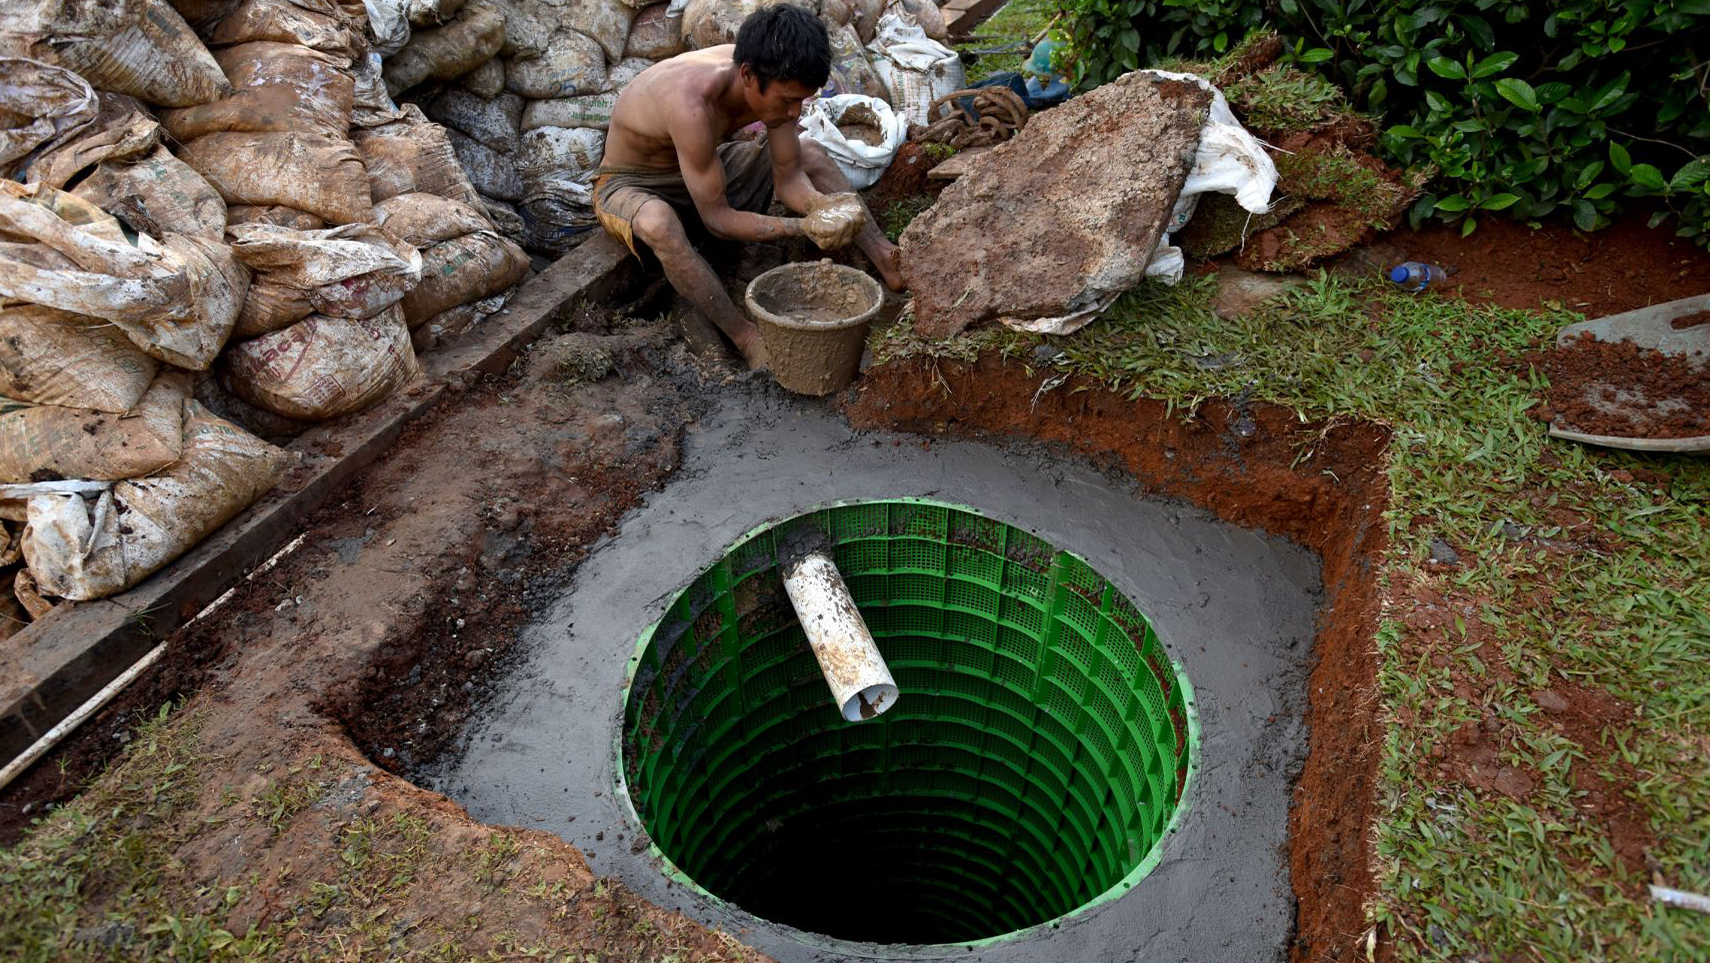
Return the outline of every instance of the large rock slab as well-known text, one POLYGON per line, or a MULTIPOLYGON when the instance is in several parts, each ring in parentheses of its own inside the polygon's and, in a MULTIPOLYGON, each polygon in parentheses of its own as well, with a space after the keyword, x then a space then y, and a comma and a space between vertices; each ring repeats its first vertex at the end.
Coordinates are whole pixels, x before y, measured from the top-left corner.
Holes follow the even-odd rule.
POLYGON ((914 220, 901 239, 903 272, 914 294, 917 328, 924 334, 943 337, 992 320, 1031 330, 1068 330, 1089 314, 1141 280, 1192 165, 1213 93, 1197 84, 1135 72, 1036 116, 1010 141, 985 154, 940 196, 936 204, 914 220))

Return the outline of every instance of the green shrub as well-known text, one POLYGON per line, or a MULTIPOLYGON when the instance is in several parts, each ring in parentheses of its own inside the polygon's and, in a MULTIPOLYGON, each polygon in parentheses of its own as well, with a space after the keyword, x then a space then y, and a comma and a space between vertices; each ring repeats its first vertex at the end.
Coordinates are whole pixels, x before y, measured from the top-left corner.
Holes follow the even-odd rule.
POLYGON ((1432 216, 1474 230, 1479 217, 1498 212, 1532 222, 1561 212, 1584 231, 1605 227, 1624 199, 1656 198, 1668 209, 1653 219, 1653 226, 1674 212, 1679 234, 1710 246, 1710 0, 1576 0, 1549 3, 1485 0, 1061 0, 1070 15, 1075 77, 1084 86, 1096 86, 1132 69, 1169 59, 1225 57, 1242 38, 1262 27, 1278 30, 1287 43, 1287 62, 1326 76, 1345 90, 1354 106, 1384 117, 1380 149, 1392 164, 1436 170, 1431 192, 1420 197, 1409 213, 1415 224, 1432 216))

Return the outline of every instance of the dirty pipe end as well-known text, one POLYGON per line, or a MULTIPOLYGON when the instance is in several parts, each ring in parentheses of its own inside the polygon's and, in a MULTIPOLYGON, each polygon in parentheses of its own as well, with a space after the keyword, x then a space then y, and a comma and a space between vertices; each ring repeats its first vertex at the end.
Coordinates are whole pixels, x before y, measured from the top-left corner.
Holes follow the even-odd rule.
POLYGON ((829 554, 813 551, 785 571, 784 586, 808 642, 822 670, 834 704, 847 722, 858 722, 878 716, 894 703, 900 691, 857 607, 829 554))
POLYGON ((858 722, 876 717, 884 712, 894 704, 899 694, 898 686, 890 683, 880 683, 866 687, 844 702, 841 708, 843 718, 850 722, 858 722))

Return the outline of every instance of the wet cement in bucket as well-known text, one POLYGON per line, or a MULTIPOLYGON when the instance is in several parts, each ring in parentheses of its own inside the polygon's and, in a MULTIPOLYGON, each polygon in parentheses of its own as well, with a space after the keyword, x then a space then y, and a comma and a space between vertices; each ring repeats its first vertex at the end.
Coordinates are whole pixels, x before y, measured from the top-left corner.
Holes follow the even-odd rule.
POLYGON ((883 293, 876 281, 856 269, 823 261, 787 264, 760 275, 750 284, 746 294, 747 309, 759 327, 767 361, 778 383, 794 392, 818 397, 846 388, 856 374, 871 319, 882 305, 883 293))
MULTIPOLYGON (((682 471, 584 562, 570 588, 523 634, 520 657, 430 781, 481 820, 551 830, 581 847, 595 872, 617 876, 644 896, 728 931, 779 961, 943 957, 980 960, 1279 959, 1285 957, 1293 919, 1286 853, 1289 791, 1305 753, 1304 682, 1319 595, 1316 557, 1290 543, 1228 526, 1183 505, 1137 497, 1129 483, 1046 449, 937 441, 925 447, 917 436, 852 432, 841 418, 773 390, 721 394, 687 436, 682 471), (1201 731, 1196 774, 1180 802, 1176 828, 1156 845, 1157 866, 1115 899, 977 944, 892 942, 900 928, 846 926, 835 937, 798 930, 716 897, 672 869, 638 823, 619 775, 625 687, 639 639, 681 592, 756 527, 845 500, 917 497, 953 503, 1082 558, 1148 618, 1164 651, 1191 680, 1201 731)), ((964 940, 1029 922, 1014 914, 955 934, 964 940)))

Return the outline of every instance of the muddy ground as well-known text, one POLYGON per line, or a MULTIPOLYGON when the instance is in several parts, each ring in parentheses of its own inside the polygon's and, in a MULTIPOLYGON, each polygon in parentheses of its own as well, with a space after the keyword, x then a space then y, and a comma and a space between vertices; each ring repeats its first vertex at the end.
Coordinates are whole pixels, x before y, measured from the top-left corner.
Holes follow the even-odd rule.
MULTIPOLYGON (((615 959, 739 959, 740 946, 595 877, 575 848, 546 832, 482 826, 444 797, 419 789, 401 775, 435 757, 478 699, 529 616, 559 591, 590 547, 677 468, 680 433, 730 369, 689 360, 670 325, 589 309, 537 345, 506 376, 468 389, 420 421, 336 503, 306 521, 302 547, 238 590, 222 608, 176 634, 164 663, 0 796, 0 836, 8 844, 50 803, 70 797, 163 701, 181 696, 204 762, 193 802, 173 819, 167 886, 187 909, 221 913, 226 929, 277 928, 284 956, 405 955, 451 945, 467 956, 540 944, 615 959), (345 873, 353 825, 426 826, 410 843, 431 871, 379 894, 324 889, 345 873), (240 891, 228 908, 208 894, 228 883, 240 891)), ((1296 540, 1322 555, 1327 608, 1315 645, 1310 753, 1291 811, 1293 887, 1300 900, 1294 958, 1344 958, 1364 930, 1361 902, 1371 886, 1368 811, 1378 731, 1372 700, 1374 616, 1380 603, 1368 562, 1382 547, 1382 427, 1301 425, 1287 410, 1209 403, 1191 420, 1093 388, 1039 393, 1042 378, 991 358, 974 365, 909 363, 878 367, 836 400, 856 427, 1001 437, 1049 441, 1133 475, 1142 487, 1296 540)), ((1589 247, 1541 237, 1460 250, 1459 279, 1467 296, 1524 306, 1559 297, 1592 315, 1696 293, 1710 258, 1654 232, 1636 240, 1614 230, 1589 247), (1616 239, 1652 247, 1600 256, 1616 239), (1630 280, 1636 264, 1656 273, 1646 285, 1630 280), (1507 271, 1516 260, 1541 265, 1532 272, 1507 271)), ((1375 264, 1405 255, 1431 260, 1436 234, 1394 234, 1362 255, 1375 264)), ((105 893, 87 898, 96 919, 105 893)))

